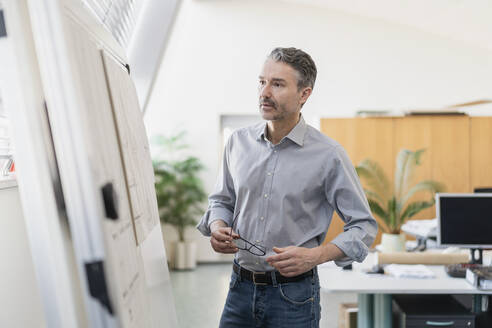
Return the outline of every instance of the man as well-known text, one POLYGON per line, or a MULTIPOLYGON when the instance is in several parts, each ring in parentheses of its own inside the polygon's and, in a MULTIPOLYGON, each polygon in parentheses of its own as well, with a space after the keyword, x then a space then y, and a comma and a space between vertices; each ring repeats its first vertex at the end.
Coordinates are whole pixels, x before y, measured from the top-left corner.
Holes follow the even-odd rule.
POLYGON ((235 131, 226 145, 221 169, 214 192, 209 196, 209 208, 196 227, 205 235, 211 237, 210 242, 215 251, 221 253, 236 253, 229 291, 219 327, 319 327, 320 312, 319 283, 316 265, 333 260, 338 266, 345 266, 354 261, 363 262, 376 235, 377 227, 355 171, 343 148, 337 143, 306 124, 300 111, 312 92, 317 72, 315 64, 308 54, 296 48, 276 48, 269 54, 259 77, 259 104, 261 115, 268 122, 235 131), (322 245, 335 210, 345 222, 344 232, 328 243, 322 245))

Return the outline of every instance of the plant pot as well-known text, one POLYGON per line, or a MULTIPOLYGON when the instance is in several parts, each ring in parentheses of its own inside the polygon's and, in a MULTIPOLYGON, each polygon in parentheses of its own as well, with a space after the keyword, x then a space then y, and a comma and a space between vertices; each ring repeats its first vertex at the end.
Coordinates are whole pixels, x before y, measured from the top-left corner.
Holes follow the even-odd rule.
POLYGON ((173 267, 173 268, 178 270, 182 270, 186 268, 186 244, 183 242, 175 242, 174 248, 173 267))
POLYGON ((174 253, 174 263, 173 268, 177 270, 190 270, 196 268, 196 243, 192 241, 183 242, 175 242, 174 253))
POLYGON ((382 236, 381 243, 382 251, 385 252, 401 252, 405 251, 405 236, 402 234, 395 234, 383 233, 382 236))
POLYGON ((195 269, 196 267, 197 244, 193 241, 190 241, 186 243, 186 269, 195 269))

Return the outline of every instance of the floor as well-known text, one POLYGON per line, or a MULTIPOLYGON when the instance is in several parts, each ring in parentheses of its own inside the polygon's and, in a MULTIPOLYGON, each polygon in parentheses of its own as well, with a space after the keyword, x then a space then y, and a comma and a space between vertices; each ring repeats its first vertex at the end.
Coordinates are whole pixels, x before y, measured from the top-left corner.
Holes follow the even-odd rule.
MULTIPOLYGON (((180 328, 217 328, 227 294, 232 266, 230 263, 223 263, 217 264, 202 264, 198 265, 196 270, 190 271, 171 271, 170 273, 177 316, 180 328)), ((355 302, 357 298, 355 294, 330 294, 329 296, 321 295, 322 316, 320 327, 327 328, 334 328, 338 327, 338 314, 340 302, 355 302)))
POLYGON ((196 270, 190 271, 171 271, 170 274, 172 284, 178 322, 180 328, 217 328, 227 294, 230 277, 232 268, 232 264, 226 263, 214 264, 202 264, 198 265, 196 270))

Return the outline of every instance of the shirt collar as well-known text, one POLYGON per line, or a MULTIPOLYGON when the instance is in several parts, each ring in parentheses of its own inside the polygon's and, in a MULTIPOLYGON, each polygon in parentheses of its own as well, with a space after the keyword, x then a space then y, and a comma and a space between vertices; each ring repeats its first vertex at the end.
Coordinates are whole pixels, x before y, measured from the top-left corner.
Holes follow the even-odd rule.
MULTIPOLYGON (((305 135, 307 130, 307 125, 302 115, 301 113, 299 121, 296 125, 288 134, 285 138, 289 139, 300 146, 303 146, 304 140, 305 135)), ((266 140, 267 123, 266 122, 263 124, 259 125, 259 127, 257 133, 257 140, 266 140)))

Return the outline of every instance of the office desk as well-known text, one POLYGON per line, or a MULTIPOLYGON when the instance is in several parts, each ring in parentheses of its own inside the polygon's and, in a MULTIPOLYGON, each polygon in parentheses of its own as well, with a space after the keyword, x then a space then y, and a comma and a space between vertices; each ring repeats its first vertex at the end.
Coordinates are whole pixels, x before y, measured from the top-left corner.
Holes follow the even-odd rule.
MULTIPOLYGON (((371 268, 374 263, 374 254, 370 253, 363 263, 353 263, 353 270, 343 270, 331 262, 318 266, 321 291, 323 295, 334 293, 358 293, 359 310, 358 315, 358 328, 392 328, 391 309, 391 294, 455 294, 492 295, 492 291, 482 291, 475 288, 462 278, 452 278, 446 274, 442 265, 428 266, 435 274, 437 278, 429 279, 412 279, 408 278, 402 279, 380 274, 367 274, 362 270, 371 268)), ((474 303, 474 311, 479 312, 481 307, 480 302, 481 297, 479 295, 474 303)))

